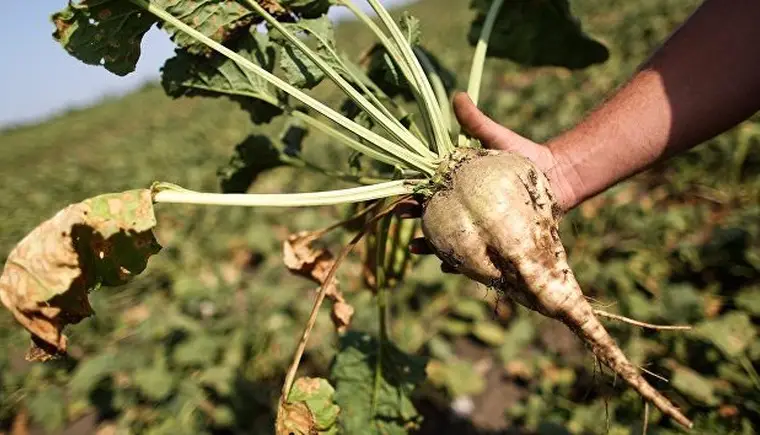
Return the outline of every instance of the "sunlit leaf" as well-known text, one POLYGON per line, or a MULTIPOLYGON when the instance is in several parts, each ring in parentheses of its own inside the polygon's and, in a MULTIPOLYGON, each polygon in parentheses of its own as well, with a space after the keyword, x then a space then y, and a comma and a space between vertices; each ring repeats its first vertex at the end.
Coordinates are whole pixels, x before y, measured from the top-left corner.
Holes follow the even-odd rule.
POLYGON ((497 347, 504 343, 507 337, 504 329, 498 323, 484 320, 475 322, 472 329, 472 334, 481 341, 491 346, 497 347))
POLYGON ((750 313, 755 316, 760 316, 760 286, 754 286, 741 291, 736 297, 736 304, 741 308, 748 311, 750 313))
POLYGON ((111 375, 116 370, 117 356, 111 353, 105 353, 97 355, 82 362, 78 365, 69 383, 69 387, 75 392, 80 394, 87 393, 99 383, 103 379, 111 375))
POLYGON ((536 331, 533 325, 525 315, 518 318, 515 322, 511 324, 507 330, 504 342, 499 351, 499 355, 505 365, 513 360, 518 358, 523 351, 534 339, 536 335, 536 331))
POLYGON ((33 421, 50 432, 61 430, 66 422, 66 406, 64 392, 59 388, 54 386, 50 386, 41 389, 30 397, 27 401, 27 405, 33 421))
POLYGON ((434 360, 429 363, 426 368, 426 373, 430 382, 437 386, 445 388, 448 393, 453 397, 457 397, 471 395, 476 395, 482 392, 486 387, 485 379, 476 369, 472 362, 455 358, 448 361, 442 361, 434 360))
POLYGON ((674 370, 671 381, 673 387, 692 398, 697 400, 707 405, 715 405, 719 403, 719 399, 715 394, 713 384, 711 380, 688 368, 679 366, 674 370))
POLYGON ((486 319, 488 315, 487 310, 483 303, 477 300, 471 299, 465 299, 453 306, 453 312, 458 316, 475 321, 486 319))
POLYGON ((704 321, 696 325, 693 331, 694 335, 702 338, 712 343, 725 354, 726 357, 731 358, 737 357, 744 352, 755 337, 757 333, 752 321, 746 313, 740 312, 732 312, 715 319, 704 321))

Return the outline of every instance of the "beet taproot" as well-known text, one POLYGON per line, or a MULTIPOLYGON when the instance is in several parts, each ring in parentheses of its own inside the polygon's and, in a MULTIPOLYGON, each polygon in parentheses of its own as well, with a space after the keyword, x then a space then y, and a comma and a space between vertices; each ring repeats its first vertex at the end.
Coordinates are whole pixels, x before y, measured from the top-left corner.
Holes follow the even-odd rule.
POLYGON ((423 232, 432 249, 444 262, 469 278, 494 288, 523 306, 561 322, 571 329, 600 360, 661 411, 687 428, 692 428, 692 422, 643 378, 638 369, 629 361, 598 319, 582 292, 567 261, 567 255, 558 233, 563 210, 556 203, 547 176, 526 158, 511 152, 469 149, 457 151, 441 168, 434 191, 423 203, 422 226, 423 232))

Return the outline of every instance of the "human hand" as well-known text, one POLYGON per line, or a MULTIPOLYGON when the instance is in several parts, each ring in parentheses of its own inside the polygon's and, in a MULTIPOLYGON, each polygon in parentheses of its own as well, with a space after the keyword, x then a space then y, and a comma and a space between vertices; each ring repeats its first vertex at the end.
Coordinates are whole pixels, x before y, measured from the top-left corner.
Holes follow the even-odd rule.
MULTIPOLYGON (((560 171, 561 167, 559 159, 549 147, 534 142, 512 131, 489 118, 476 107, 466 93, 458 93, 453 100, 454 112, 463 130, 472 137, 479 140, 485 148, 519 153, 531 160, 547 175, 560 205, 565 211, 573 203, 572 192, 560 171)), ((420 204, 414 201, 400 203, 396 208, 396 213, 403 218, 417 218, 421 216, 422 210, 420 204)), ((415 254, 432 254, 433 252, 423 236, 412 240, 409 247, 410 251, 415 254)), ((443 262, 441 269, 448 273, 457 273, 454 269, 443 262)))

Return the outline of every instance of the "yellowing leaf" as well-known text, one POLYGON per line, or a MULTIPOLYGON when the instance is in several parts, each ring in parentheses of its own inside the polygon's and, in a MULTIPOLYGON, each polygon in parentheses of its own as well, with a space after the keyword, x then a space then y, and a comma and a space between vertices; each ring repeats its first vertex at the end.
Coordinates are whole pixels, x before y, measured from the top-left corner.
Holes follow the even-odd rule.
POLYGON ((94 313, 88 301, 88 293, 101 286, 116 286, 123 285, 145 269, 149 257, 161 249, 151 229, 156 225, 150 190, 143 189, 99 196, 68 206, 30 232, 9 254, 0 281, 0 300, 11 312, 17 321, 32 334, 33 344, 27 357, 31 360, 44 360, 66 351, 67 340, 61 331, 69 324, 75 324, 94 313))
POLYGON ((278 415, 277 426, 277 435, 301 434, 306 435, 335 433, 337 421, 340 409, 334 402, 335 391, 326 379, 304 377, 296 380, 288 396, 288 400, 282 407, 278 415))

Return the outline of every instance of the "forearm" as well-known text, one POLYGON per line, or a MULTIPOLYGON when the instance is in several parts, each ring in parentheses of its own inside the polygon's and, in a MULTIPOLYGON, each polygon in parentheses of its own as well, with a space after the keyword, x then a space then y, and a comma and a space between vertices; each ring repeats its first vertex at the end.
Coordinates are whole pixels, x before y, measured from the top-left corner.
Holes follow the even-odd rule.
POLYGON ((760 0, 708 0, 663 45, 616 94, 593 112, 575 128, 548 143, 556 157, 566 181, 566 188, 573 191, 573 202, 566 205, 571 208, 586 199, 666 158, 690 148, 736 125, 760 109, 760 0))

